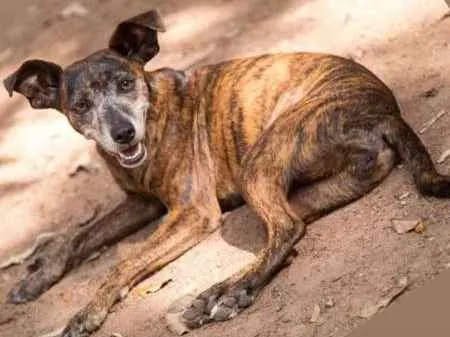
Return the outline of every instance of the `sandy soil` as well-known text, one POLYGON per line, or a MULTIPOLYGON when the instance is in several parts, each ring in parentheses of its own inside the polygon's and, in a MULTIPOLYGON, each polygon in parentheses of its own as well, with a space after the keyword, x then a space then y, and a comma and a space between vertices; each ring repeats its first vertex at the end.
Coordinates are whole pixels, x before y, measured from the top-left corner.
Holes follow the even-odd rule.
MULTIPOLYGON (((35 57, 49 59, 65 65, 104 46, 115 24, 120 20, 153 7, 161 8, 169 30, 161 36, 161 53, 147 68, 166 66, 183 68, 240 56, 271 52, 301 50, 329 52, 352 57, 370 68, 394 90, 404 111, 404 116, 416 130, 442 111, 450 109, 450 19, 440 20, 448 9, 444 1, 410 0, 406 1, 316 0, 179 0, 130 1, 108 0, 80 1, 86 11, 62 14, 73 1, 41 0, 17 0, 0 4, 0 77, 5 77, 26 58, 35 57)), ((412 291, 450 265, 450 202, 419 197, 406 170, 400 166, 374 191, 360 200, 314 223, 298 246, 299 256, 270 283, 255 305, 231 321, 212 325, 193 332, 191 336, 295 337, 338 337, 346 335, 374 314, 395 295, 412 291), (392 228, 391 219, 424 219, 427 228, 424 233, 397 234, 392 228)), ((21 97, 8 98, 4 89, 0 91, 0 261, 30 246, 39 233, 62 230, 78 225, 91 217, 96 208, 105 213, 123 198, 91 145, 71 130, 63 116, 54 111, 32 111, 21 97), (81 165, 88 170, 75 171, 81 165)), ((143 295, 139 288, 115 308, 104 326, 95 336, 108 336, 117 332, 126 337, 171 336, 163 319, 166 308, 175 299, 188 292, 196 292, 225 277, 251 260, 264 241, 259 221, 244 207, 230 215, 222 230, 144 283, 150 286, 171 278, 172 282, 155 294, 143 295)), ((3 304, 7 292, 26 272, 24 265, 0 271, 0 337, 37 336, 62 326, 91 296, 109 268, 145 237, 150 229, 144 229, 71 273, 37 301, 26 305, 3 304)), ((435 161, 450 147, 450 113, 446 113, 421 135, 435 161)), ((440 171, 450 173, 450 158, 437 166, 440 171)))

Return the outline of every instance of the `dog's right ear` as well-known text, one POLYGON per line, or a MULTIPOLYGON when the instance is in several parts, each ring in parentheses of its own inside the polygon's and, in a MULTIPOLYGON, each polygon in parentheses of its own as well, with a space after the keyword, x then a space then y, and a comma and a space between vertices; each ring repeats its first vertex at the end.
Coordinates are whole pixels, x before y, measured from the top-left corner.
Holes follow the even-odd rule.
POLYGON ((41 109, 50 108, 59 109, 59 87, 62 68, 56 64, 40 60, 30 60, 23 63, 18 70, 7 77, 3 82, 6 89, 11 97, 14 91, 19 93, 26 97, 29 101, 31 106, 36 109, 41 109))
POLYGON ((157 36, 157 32, 165 32, 165 27, 158 10, 151 10, 151 11, 138 15, 119 24, 109 40, 109 48, 116 51, 123 56, 134 60, 144 65, 159 52, 159 46, 157 36))

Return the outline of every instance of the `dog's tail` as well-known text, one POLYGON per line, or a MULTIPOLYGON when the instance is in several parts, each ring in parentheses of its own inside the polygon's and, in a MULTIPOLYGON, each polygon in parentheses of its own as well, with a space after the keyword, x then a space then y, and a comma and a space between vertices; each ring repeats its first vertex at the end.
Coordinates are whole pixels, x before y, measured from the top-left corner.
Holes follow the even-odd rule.
POLYGON ((437 172, 429 154, 422 142, 410 127, 400 117, 396 117, 383 124, 380 129, 386 141, 397 153, 412 174, 416 185, 420 192, 425 195, 429 195, 441 198, 450 198, 450 176, 441 175, 437 172))

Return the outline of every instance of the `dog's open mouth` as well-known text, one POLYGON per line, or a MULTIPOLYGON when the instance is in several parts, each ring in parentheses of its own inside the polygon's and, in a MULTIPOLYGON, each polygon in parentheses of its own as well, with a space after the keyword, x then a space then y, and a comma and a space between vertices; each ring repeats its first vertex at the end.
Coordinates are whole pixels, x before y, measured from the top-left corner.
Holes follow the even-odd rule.
POLYGON ((118 160, 121 166, 128 168, 134 168, 140 166, 144 161, 146 159, 147 153, 145 146, 140 142, 124 150, 118 152, 118 160))

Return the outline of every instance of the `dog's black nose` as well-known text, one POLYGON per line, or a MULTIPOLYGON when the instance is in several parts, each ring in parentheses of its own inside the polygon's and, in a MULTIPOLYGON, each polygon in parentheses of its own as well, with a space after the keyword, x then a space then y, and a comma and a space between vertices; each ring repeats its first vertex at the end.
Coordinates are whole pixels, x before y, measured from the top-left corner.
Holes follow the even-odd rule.
POLYGON ((128 123, 127 124, 123 124, 114 128, 111 129, 111 135, 114 141, 120 144, 126 144, 130 142, 134 139, 135 135, 135 130, 132 124, 128 123))

